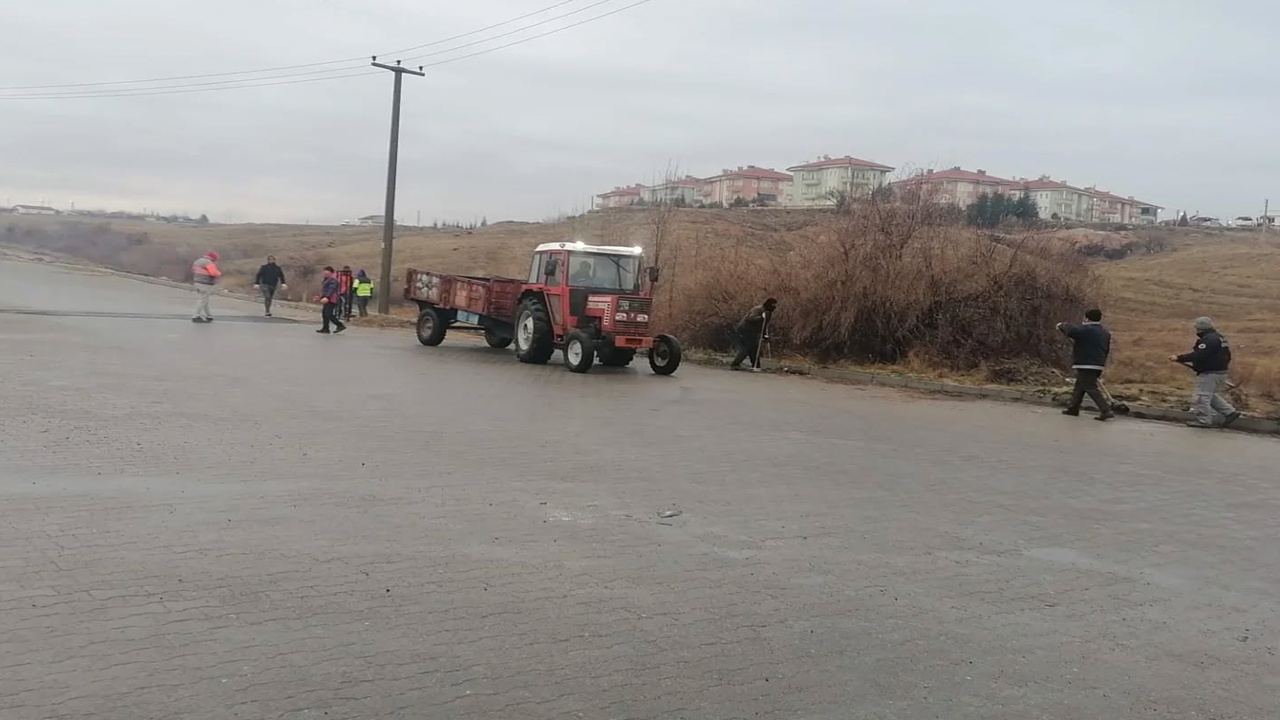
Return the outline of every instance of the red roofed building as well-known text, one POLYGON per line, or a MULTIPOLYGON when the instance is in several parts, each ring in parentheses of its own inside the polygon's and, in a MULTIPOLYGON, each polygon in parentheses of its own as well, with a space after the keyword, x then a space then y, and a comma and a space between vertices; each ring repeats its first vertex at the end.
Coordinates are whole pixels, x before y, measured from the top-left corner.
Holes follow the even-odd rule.
POLYGON ((642 188, 642 196, 645 202, 650 204, 681 205, 690 207, 695 206, 701 198, 704 181, 698 178, 686 175, 682 178, 673 178, 659 184, 642 188))
POLYGON ((1006 188, 1014 184, 1014 181, 990 175, 984 170, 968 171, 957 166, 944 170, 927 170, 892 184, 897 189, 918 189, 927 193, 930 198, 938 202, 955 204, 961 207, 966 207, 976 201, 980 195, 1006 192, 1006 188))
POLYGON ((720 203, 727 206, 740 199, 751 202, 758 201, 769 204, 777 204, 783 201, 792 180, 791 175, 771 169, 750 165, 734 170, 725 169, 718 175, 705 179, 702 188, 702 201, 706 203, 720 203))
POLYGON ((632 186, 622 187, 616 187, 612 190, 596 196, 598 208, 604 208, 625 207, 637 204, 641 200, 644 186, 637 184, 632 186))
POLYGON ((1110 192, 1097 190, 1096 187, 1091 186, 1085 189, 1095 197, 1094 206, 1093 221, 1098 222, 1133 224, 1155 224, 1158 220, 1159 206, 1135 200, 1132 196, 1122 197, 1110 192))
POLYGON ((867 194, 876 189, 885 185, 889 174, 894 168, 874 162, 848 156, 837 158, 824 156, 817 160, 787 168, 788 172, 793 173, 791 192, 787 194, 785 205, 792 207, 820 207, 832 205, 835 198, 841 195, 855 197, 867 194))

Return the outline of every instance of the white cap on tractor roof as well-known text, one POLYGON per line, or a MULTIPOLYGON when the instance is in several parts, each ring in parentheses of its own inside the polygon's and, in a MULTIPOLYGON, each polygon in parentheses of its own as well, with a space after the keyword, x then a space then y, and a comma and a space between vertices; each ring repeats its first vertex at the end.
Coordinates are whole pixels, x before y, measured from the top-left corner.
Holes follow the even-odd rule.
POLYGON ((643 247, 604 246, 588 245, 580 241, 576 242, 558 242, 544 243, 537 246, 534 252, 539 252, 561 250, 566 250, 604 254, 623 255, 639 255, 643 253, 643 247))

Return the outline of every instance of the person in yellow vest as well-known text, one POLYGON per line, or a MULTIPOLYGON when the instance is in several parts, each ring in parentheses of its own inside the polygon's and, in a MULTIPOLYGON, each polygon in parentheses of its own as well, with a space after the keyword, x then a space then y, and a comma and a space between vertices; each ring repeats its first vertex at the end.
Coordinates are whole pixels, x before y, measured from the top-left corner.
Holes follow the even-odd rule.
POLYGON ((374 286, 372 281, 367 275, 365 271, 361 269, 357 273, 354 279, 353 287, 359 317, 367 317, 367 306, 373 294, 373 290, 374 286))

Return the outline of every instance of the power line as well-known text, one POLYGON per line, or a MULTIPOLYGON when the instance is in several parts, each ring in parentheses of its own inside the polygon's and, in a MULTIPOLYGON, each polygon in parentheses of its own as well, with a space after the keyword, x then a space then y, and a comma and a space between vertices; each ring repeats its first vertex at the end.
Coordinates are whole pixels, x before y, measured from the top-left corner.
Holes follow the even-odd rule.
MULTIPOLYGON (((0 100, 20 100, 106 98, 177 94, 308 83, 362 76, 377 73, 361 72, 349 72, 358 68, 349 67, 265 77, 131 89, 94 90, 0 95, 0 100), (312 75, 324 76, 292 79, 312 75), (258 82, 262 80, 277 80, 273 82, 258 82)), ((434 67, 490 53, 552 35, 602 19, 648 3, 653 0, 639 0, 630 4, 554 29, 493 47, 427 64, 422 67, 434 67)), ((515 34, 615 0, 598 0, 587 7, 490 38, 435 52, 409 58, 410 61, 423 58, 437 56, 515 34)), ((537 12, 488 27, 490 29, 552 9, 566 2, 562 2, 537 12)), ((452 37, 456 39, 486 31, 482 29, 452 37)), ((237 73, 224 73, 190 77, 217 77, 237 73)), ((426 47, 450 41, 445 39, 420 46, 426 47)), ((295 67, 314 67, 323 63, 314 63, 295 67)))
MULTIPOLYGON (((368 55, 342 59, 274 67, 252 70, 197 74, 156 78, 84 83, 56 84, 20 86, 0 86, 0 92, 70 88, 85 88, 141 84, 224 77, 242 76, 326 66, 356 62, 367 61, 368 55)), ((418 45, 384 54, 382 55, 396 55, 442 44, 492 30, 515 22, 542 14, 580 0, 562 0, 547 7, 472 31, 424 44, 418 45)), ((348 68, 331 71, 338 72, 348 68)), ((246 81, 255 79, 250 77, 246 81)))
MULTIPOLYGON (((620 13, 627 10, 652 2, 652 0, 638 0, 638 1, 611 11, 558 28, 515 41, 494 47, 423 65, 424 68, 434 67, 478 56, 517 45, 561 32, 620 13)), ((406 59, 411 61, 427 56, 420 56, 406 59)))
POLYGON ((490 37, 484 38, 461 45, 429 53, 403 58, 404 61, 414 61, 429 57, 433 57, 457 51, 465 48, 483 44, 505 37, 521 33, 533 28, 541 26, 594 8, 616 0, 597 0, 587 6, 513 30, 490 37))

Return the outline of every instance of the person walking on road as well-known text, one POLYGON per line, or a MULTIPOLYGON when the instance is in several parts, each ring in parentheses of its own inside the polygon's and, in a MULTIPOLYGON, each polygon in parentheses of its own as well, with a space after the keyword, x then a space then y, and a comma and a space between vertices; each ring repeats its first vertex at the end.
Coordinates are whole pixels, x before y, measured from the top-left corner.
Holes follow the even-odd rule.
POLYGON ((354 281, 354 293, 359 315, 361 317, 367 317, 368 313, 367 308, 373 293, 374 286, 372 281, 367 275, 364 269, 360 269, 356 274, 354 281))
POLYGON ((760 371, 760 352, 762 344, 769 340, 768 330, 770 321, 778 303, 775 298, 768 298, 760 305, 753 307, 735 328, 737 353, 730 365, 730 370, 740 370, 742 362, 747 359, 751 360, 752 371, 760 371))
POLYGON ((1188 353, 1169 356, 1170 361, 1188 365, 1197 375, 1191 410, 1195 417, 1187 425, 1200 428, 1227 427, 1240 418, 1241 414, 1226 398, 1221 392, 1228 383, 1228 375, 1232 356, 1228 340, 1216 330, 1212 320, 1207 317, 1200 317, 1193 322, 1197 338, 1193 349, 1188 353), (1223 417, 1219 425, 1218 415, 1223 417))
POLYGON ((199 323, 206 323, 214 321, 209 309, 210 299, 214 291, 215 286, 222 274, 216 263, 220 256, 214 251, 209 251, 205 255, 193 262, 191 269, 193 278, 192 282, 198 296, 196 309, 191 321, 199 323))
POLYGON ((268 256, 264 265, 260 266, 254 281, 254 288, 260 290, 264 303, 266 317, 272 317, 272 303, 278 288, 288 289, 283 271, 277 264, 274 256, 268 256))
POLYGON ((1070 401, 1063 414, 1078 417, 1084 397, 1088 394, 1099 410, 1098 421, 1105 421, 1114 417, 1113 410, 1099 387, 1099 381, 1109 358, 1111 339, 1109 331, 1101 324, 1102 312, 1097 309, 1090 309, 1085 314, 1085 322, 1079 325, 1068 323, 1058 323, 1056 328, 1073 342, 1072 367, 1076 374, 1076 378, 1070 401))
POLYGON ((333 333, 342 333, 346 328, 339 316, 341 293, 341 285, 339 279, 332 266, 325 266, 324 273, 319 301, 322 305, 322 327, 315 332, 327 335, 331 333, 331 323, 334 327, 333 333))

